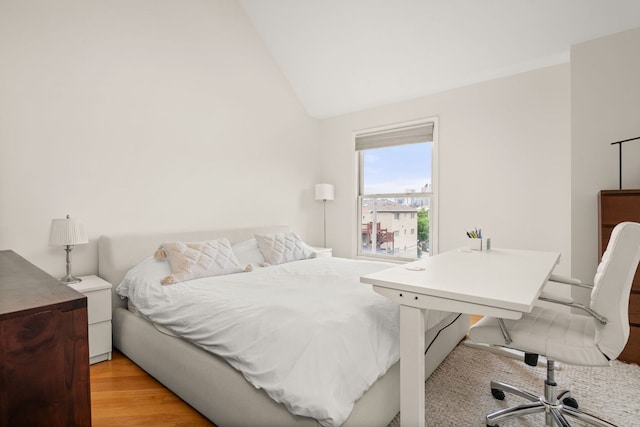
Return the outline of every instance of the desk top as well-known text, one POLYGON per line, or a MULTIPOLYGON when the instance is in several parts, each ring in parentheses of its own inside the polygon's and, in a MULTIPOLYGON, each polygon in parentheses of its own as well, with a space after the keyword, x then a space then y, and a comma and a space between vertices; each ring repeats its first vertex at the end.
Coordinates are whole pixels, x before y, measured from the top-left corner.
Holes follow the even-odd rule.
POLYGON ((46 308, 50 310, 59 309, 69 310, 87 306, 86 297, 57 280, 11 250, 2 250, 0 254, 0 319, 15 317, 42 311, 46 308))
POLYGON ((377 288, 384 288, 448 300, 499 308, 519 312, 530 312, 544 285, 560 258, 560 254, 556 252, 548 252, 502 249, 492 249, 488 251, 472 251, 464 249, 458 249, 360 277, 362 282, 370 284, 377 288))

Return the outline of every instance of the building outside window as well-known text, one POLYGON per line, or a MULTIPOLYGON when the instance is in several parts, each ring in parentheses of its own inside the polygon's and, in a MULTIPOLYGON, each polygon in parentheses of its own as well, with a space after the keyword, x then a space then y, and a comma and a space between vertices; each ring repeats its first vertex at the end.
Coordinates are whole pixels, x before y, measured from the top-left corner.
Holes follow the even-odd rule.
POLYGON ((358 234, 358 255, 410 260, 419 258, 433 252, 436 224, 432 209, 435 204, 435 166, 434 162, 436 119, 429 119, 382 128, 368 130, 356 133, 355 137, 358 156, 359 179, 358 186, 358 215, 361 221, 361 228, 358 234))

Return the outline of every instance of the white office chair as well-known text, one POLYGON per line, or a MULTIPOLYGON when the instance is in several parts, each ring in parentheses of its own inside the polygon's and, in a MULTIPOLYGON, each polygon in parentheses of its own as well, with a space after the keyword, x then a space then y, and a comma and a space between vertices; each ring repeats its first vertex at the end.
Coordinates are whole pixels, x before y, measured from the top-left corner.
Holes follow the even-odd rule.
POLYGON ((501 420, 544 411, 546 426, 570 426, 564 415, 576 418, 592 425, 610 427, 615 425, 580 410, 568 391, 558 394, 554 376, 554 361, 575 365, 598 366, 608 366, 611 360, 617 358, 625 346, 629 336, 628 309, 630 289, 640 258, 640 223, 624 222, 614 228, 609 243, 595 274, 594 285, 583 284, 578 280, 551 275, 550 281, 591 288, 591 297, 589 306, 576 303, 569 299, 552 298, 544 293, 539 299, 553 303, 534 307, 533 311, 524 315, 520 320, 507 320, 485 317, 470 329, 469 338, 474 342, 511 348, 525 352, 525 362, 535 367, 538 354, 547 357, 547 375, 543 397, 507 384, 491 381, 491 390, 494 397, 503 400, 505 391, 522 397, 532 402, 497 411, 486 416, 487 426, 496 426, 501 420), (555 304, 574 307, 581 313, 572 313, 565 307, 560 307, 555 304))

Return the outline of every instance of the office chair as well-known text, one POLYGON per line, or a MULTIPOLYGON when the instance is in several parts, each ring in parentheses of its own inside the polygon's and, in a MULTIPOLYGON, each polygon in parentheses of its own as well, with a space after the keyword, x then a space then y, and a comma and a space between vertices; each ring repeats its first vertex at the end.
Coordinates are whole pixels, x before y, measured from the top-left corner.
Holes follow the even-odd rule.
POLYGON ((565 416, 573 417, 594 426, 610 427, 615 425, 579 409, 578 405, 569 392, 558 393, 554 377, 554 361, 575 365, 596 366, 606 366, 621 353, 629 337, 628 309, 630 289, 640 258, 640 223, 622 222, 613 229, 607 248, 597 269, 593 285, 584 284, 580 280, 562 277, 552 274, 549 280, 569 285, 591 288, 591 298, 588 306, 577 303, 570 298, 556 298, 544 292, 539 299, 553 304, 535 305, 531 313, 525 313, 519 320, 508 320, 486 317, 470 328, 469 339, 474 342, 515 349, 525 353, 525 363, 536 366, 538 354, 547 358, 547 377, 544 388, 544 395, 540 396, 508 384, 492 381, 491 390, 494 397, 500 400, 504 399, 504 392, 515 394, 532 402, 494 412, 486 416, 487 426, 497 426, 500 421, 529 414, 545 412, 545 426, 570 426, 565 416), (562 306, 570 306, 572 310, 562 306))

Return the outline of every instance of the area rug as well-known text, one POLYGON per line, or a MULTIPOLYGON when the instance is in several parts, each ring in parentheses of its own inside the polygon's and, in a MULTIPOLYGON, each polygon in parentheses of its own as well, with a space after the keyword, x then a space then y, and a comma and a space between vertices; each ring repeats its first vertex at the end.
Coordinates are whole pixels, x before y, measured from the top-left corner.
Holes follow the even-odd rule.
MULTIPOLYGON (((522 387, 536 394, 542 394, 546 370, 545 366, 531 367, 520 360, 459 344, 427 380, 425 386, 425 409, 426 427, 454 426, 461 427, 485 427, 485 414, 504 408, 526 402, 522 398, 508 394, 504 401, 495 400, 491 395, 489 383, 492 379, 522 387)), ((582 409, 621 427, 640 427, 640 366, 614 361, 610 367, 581 367, 561 363, 554 377, 561 388, 570 390, 582 409)), ((534 414, 500 423, 501 427, 518 426, 531 427, 544 425, 544 414, 534 414)), ((400 414, 398 414, 388 427, 400 427, 400 414)), ((584 423, 570 419, 571 426, 584 426, 584 423)))

